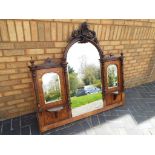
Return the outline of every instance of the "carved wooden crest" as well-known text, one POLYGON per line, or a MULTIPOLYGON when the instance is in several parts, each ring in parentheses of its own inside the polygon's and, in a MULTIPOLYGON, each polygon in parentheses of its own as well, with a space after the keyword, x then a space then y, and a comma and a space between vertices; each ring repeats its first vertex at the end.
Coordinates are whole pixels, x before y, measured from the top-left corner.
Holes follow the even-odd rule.
POLYGON ((98 40, 97 40, 95 31, 93 31, 88 28, 88 24, 85 22, 81 24, 79 28, 79 29, 73 31, 71 36, 70 41, 72 41, 74 39, 79 39, 80 44, 81 43, 85 43, 91 40, 91 41, 95 41, 93 42, 98 43, 98 40))
POLYGON ((32 60, 32 57, 30 61, 31 66, 28 66, 32 72, 34 70, 45 69, 54 67, 58 67, 62 65, 60 64, 58 64, 52 61, 52 59, 50 58, 45 59, 44 63, 43 64, 35 65, 34 62, 36 61, 32 60))

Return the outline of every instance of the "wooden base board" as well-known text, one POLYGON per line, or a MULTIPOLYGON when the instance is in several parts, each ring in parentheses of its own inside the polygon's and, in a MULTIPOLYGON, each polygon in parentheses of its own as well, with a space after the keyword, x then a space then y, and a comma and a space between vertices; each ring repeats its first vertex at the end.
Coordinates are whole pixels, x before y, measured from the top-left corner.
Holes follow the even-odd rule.
MULTIPOLYGON (((40 130, 41 134, 42 134, 48 131, 48 130, 56 128, 62 126, 66 124, 68 124, 75 121, 88 117, 92 115, 94 115, 108 110, 112 109, 116 107, 122 106, 124 103, 124 101, 122 102, 111 105, 105 106, 104 108, 95 110, 81 115, 69 118, 55 123, 42 127, 42 129, 40 126, 40 130)), ((42 120, 39 120, 39 123, 41 123, 40 121, 42 120)))

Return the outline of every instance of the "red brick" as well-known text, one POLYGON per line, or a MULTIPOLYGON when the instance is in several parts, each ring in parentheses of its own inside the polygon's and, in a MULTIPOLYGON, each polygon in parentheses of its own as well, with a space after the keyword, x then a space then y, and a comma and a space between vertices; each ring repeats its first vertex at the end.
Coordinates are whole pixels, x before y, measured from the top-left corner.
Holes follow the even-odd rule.
POLYGON ((0 65, 0 69, 5 69, 5 64, 3 63, 1 64, 0 65))
POLYGON ((4 69, 6 70, 1 70, 0 73, 0 75, 12 74, 17 73, 17 70, 15 69, 4 69))
POLYGON ((4 56, 9 56, 20 55, 24 55, 24 50, 4 50, 3 53, 4 51, 4 56))
POLYGON ((14 49, 14 44, 9 42, 10 43, 0 43, 0 49, 14 49))
POLYGON ((49 57, 50 58, 54 58, 54 54, 45 54, 43 55, 38 55, 37 58, 39 60, 44 60, 49 57))
POLYGON ((57 28, 56 23, 51 23, 51 37, 52 41, 56 41, 57 37, 56 36, 56 30, 57 28))
POLYGON ((38 41, 38 30, 36 21, 32 21, 30 22, 31 28, 32 41, 38 41))
POLYGON ((63 34, 62 31, 62 23, 57 23, 57 41, 62 41, 63 34))
POLYGON ((24 83, 32 83, 32 78, 25 78, 27 79, 22 79, 21 82, 24 83))
POLYGON ((28 77, 28 74, 26 73, 22 73, 18 74, 14 74, 10 75, 10 79, 19 79, 28 77))
POLYGON ((68 37, 69 37, 68 34, 68 25, 69 24, 65 23, 63 25, 63 40, 67 41, 68 37))
POLYGON ((55 58, 63 58, 63 54, 55 54, 55 58))
POLYGON ((24 31, 25 41, 31 41, 31 34, 29 21, 23 21, 23 27, 24 31))
POLYGON ((111 19, 103 19, 102 21, 101 19, 101 24, 113 24, 113 20, 111 19))
POLYGON ((26 68, 27 67, 27 63, 23 62, 16 62, 12 63, 8 63, 6 64, 7 68, 22 68, 22 67, 26 68))
POLYGON ((9 41, 9 34, 8 33, 6 21, 0 20, 0 30, 2 41, 9 41))
POLYGON ((45 25, 45 41, 51 41, 51 27, 50 22, 46 22, 45 25))
POLYGON ((88 19, 87 22, 89 23, 100 24, 101 20, 100 22, 100 19, 88 19))
POLYGON ((0 63, 3 62, 15 62, 16 61, 15 57, 0 57, 0 63))
POLYGON ((44 49, 27 49, 26 52, 27 55, 31 55, 32 54, 33 55, 44 54, 44 49))
POLYGON ((50 49, 46 49, 46 53, 62 53, 62 49, 60 48, 54 48, 50 49))
POLYGON ((15 21, 16 28, 17 36, 18 41, 24 41, 24 34, 23 30, 22 21, 15 21))
POLYGON ((7 20, 8 29, 10 40, 11 41, 17 41, 16 30, 15 29, 15 25, 13 20, 7 20))
POLYGON ((29 84, 21 84, 13 86, 13 89, 22 89, 30 87, 29 86, 29 84))
POLYGON ((66 47, 67 46, 67 42, 55 42, 55 47, 66 47))
POLYGON ((105 37, 105 40, 109 40, 110 30, 110 26, 107 26, 105 37))
POLYGON ((30 61, 31 59, 31 57, 29 56, 18 56, 17 59, 17 61, 30 61))
POLYGON ((39 41, 45 41, 45 27, 43 22, 38 22, 38 33, 39 41))
POLYGON ((18 99, 20 100, 15 100, 7 102, 8 105, 12 105, 22 103, 24 102, 24 99, 18 99))
POLYGON ((5 91, 4 96, 9 96, 19 94, 21 94, 21 90, 14 90, 6 92, 5 91))

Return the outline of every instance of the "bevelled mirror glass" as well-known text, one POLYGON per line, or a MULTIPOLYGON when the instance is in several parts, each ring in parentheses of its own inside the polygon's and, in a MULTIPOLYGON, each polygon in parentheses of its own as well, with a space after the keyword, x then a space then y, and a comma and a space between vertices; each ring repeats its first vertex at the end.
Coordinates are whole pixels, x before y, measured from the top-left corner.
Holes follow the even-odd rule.
POLYGON ((98 50, 97 50, 95 46, 90 43, 76 43, 71 46, 71 47, 68 52, 67 56, 68 68, 68 73, 70 92, 70 98, 71 102, 72 116, 76 116, 95 110, 102 108, 103 108, 102 90, 101 77, 101 72, 99 59, 100 59, 98 50))
POLYGON ((108 84, 108 88, 111 88, 119 86, 118 85, 118 79, 117 70, 117 66, 114 64, 112 64, 108 66, 107 69, 107 76, 108 82, 107 80, 108 84))
POLYGON ((42 85, 44 96, 45 104, 52 103, 50 102, 55 102, 61 100, 61 93, 60 82, 59 75, 56 73, 47 73, 43 75, 42 78, 42 85))

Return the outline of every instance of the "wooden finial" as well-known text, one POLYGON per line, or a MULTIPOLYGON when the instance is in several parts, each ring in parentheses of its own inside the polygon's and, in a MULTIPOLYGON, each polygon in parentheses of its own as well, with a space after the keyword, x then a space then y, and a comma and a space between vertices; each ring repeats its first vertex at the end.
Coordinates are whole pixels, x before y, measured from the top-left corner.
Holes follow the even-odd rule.
POLYGON ((34 67, 34 59, 33 61, 32 56, 30 62, 32 67, 33 65, 34 67))

